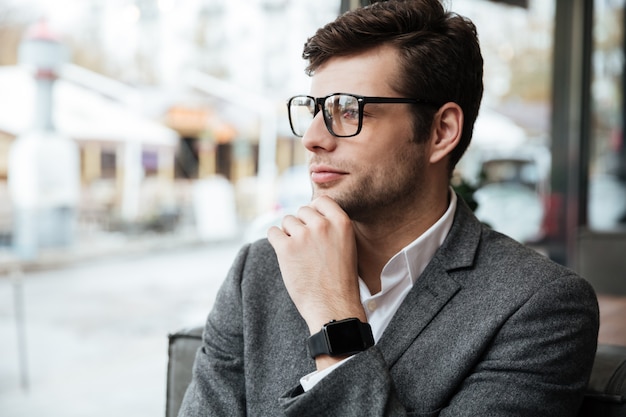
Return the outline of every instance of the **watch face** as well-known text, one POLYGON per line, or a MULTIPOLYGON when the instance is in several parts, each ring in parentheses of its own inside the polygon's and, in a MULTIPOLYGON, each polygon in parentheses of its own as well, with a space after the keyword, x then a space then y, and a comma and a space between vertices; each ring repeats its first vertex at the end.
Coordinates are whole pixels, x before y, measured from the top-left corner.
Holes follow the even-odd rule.
POLYGON ((364 350, 364 344, 360 329, 360 323, 355 320, 349 320, 347 321, 342 321, 329 324, 326 327, 326 333, 331 355, 338 355, 358 352, 364 350))

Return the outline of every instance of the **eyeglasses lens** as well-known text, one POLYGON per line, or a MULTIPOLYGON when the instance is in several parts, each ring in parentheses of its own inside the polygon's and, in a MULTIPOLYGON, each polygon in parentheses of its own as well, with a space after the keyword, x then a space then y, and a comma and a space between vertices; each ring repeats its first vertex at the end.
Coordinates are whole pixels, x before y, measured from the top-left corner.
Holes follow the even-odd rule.
POLYGON ((331 96, 326 99, 324 105, 325 120, 328 128, 332 134, 340 137, 347 136, 351 136, 357 133, 359 125, 359 104, 357 98, 353 96, 340 94, 331 96))
MULTIPOLYGON (((324 121, 327 128, 331 134, 341 137, 352 136, 358 133, 360 120, 359 107, 358 99, 354 96, 342 94, 336 94, 328 97, 324 100, 322 108, 324 121)), ((289 104, 289 114, 291 126, 294 134, 298 136, 302 137, 310 126, 317 112, 317 104, 314 98, 306 96, 297 96, 292 98, 289 104)))
POLYGON ((298 136, 303 136, 306 131, 312 123, 315 113, 316 104, 312 98, 305 96, 299 96, 292 98, 289 108, 291 126, 294 134, 298 136))

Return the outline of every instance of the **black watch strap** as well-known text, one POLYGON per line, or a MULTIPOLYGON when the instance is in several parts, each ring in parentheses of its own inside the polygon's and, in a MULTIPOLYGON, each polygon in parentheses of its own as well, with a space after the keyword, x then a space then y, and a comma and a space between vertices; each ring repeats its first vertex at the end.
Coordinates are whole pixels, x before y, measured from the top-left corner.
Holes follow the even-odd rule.
POLYGON ((354 354, 365 350, 374 345, 374 338, 369 323, 362 323, 357 317, 336 321, 334 320, 324 325, 321 331, 313 335, 308 338, 308 347, 310 355, 314 358, 321 355, 342 356, 354 354))
POLYGON ((320 355, 329 354, 329 348, 324 330, 310 336, 307 341, 308 345, 309 353, 312 358, 315 358, 320 355))

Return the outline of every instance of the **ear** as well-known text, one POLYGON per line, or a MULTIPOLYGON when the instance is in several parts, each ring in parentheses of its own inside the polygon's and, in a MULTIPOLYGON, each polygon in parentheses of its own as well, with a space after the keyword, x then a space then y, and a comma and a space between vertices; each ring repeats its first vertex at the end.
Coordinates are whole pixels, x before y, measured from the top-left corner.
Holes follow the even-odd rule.
POLYGON ((431 142, 430 162, 434 164, 439 162, 452 152, 459 142, 461 137, 464 118, 463 112, 459 105, 452 102, 448 102, 441 107, 435 115, 433 122, 433 126, 431 142))

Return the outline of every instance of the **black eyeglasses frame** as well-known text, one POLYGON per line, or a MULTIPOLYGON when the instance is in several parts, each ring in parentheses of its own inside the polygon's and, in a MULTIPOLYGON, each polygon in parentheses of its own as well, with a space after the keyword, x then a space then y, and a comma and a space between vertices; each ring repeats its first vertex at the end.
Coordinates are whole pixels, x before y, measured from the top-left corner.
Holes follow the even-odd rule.
POLYGON ((364 110, 365 105, 369 103, 376 104, 392 103, 399 104, 407 104, 439 106, 438 104, 432 101, 413 98, 375 97, 377 96, 365 96, 349 93, 334 93, 323 97, 315 97, 307 95, 297 95, 292 97, 287 101, 288 115, 291 129, 293 134, 298 137, 303 137, 303 135, 298 134, 294 128, 291 111, 291 104, 294 99, 299 98, 310 98, 315 104, 315 108, 313 118, 322 110, 325 102, 328 98, 335 96, 350 96, 356 98, 358 105, 358 125, 355 133, 348 135, 340 135, 335 133, 332 129, 332 122, 324 111, 322 112, 325 125, 330 134, 336 137, 344 138, 353 137, 357 135, 361 132, 363 124, 364 110))

